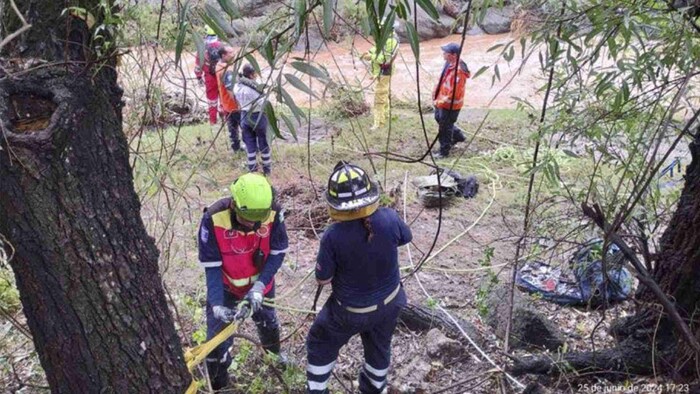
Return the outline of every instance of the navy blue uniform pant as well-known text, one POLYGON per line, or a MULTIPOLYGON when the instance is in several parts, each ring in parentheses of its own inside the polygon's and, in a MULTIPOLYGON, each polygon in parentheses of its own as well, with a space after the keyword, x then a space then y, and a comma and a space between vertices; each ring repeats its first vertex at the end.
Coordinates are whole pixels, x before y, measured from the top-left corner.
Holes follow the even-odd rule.
POLYGON ((267 141, 267 131, 268 121, 265 115, 260 112, 242 112, 241 117, 241 125, 243 141, 246 145, 247 157, 247 165, 249 172, 257 171, 257 152, 260 152, 263 164, 263 172, 268 175, 271 170, 271 150, 267 141))
MULTIPOLYGON (((264 348, 272 353, 279 354, 280 349, 279 336, 279 324, 276 315, 275 309, 264 305, 260 310, 251 316, 256 325, 260 341, 264 348)), ((207 367, 212 385, 215 389, 224 387, 228 381, 228 375, 227 370, 233 361, 228 350, 233 345, 233 338, 230 337, 211 352, 206 359, 207 367)), ((229 324, 215 318, 212 311, 212 306, 207 303, 206 309, 207 329, 207 340, 209 340, 219 333, 219 332, 229 324)), ((234 295, 227 291, 224 291, 224 306, 234 309, 241 300, 234 295)), ((275 285, 265 296, 267 298, 274 298, 275 294, 275 285)))
POLYGON ((241 149, 240 145, 239 128, 241 116, 240 110, 226 114, 226 121, 228 129, 231 145, 232 151, 237 151, 241 149))
POLYGON ((439 127, 438 138, 440 145, 440 153, 444 156, 448 156, 452 146, 456 142, 460 142, 465 140, 465 137, 463 133, 455 124, 459 116, 460 110, 451 110, 436 108, 434 115, 439 127))
POLYGON ((307 389, 309 394, 321 394, 328 393, 327 386, 340 349, 356 334, 360 334, 364 349, 365 363, 360 372, 360 392, 364 394, 372 394, 381 393, 386 386, 391 354, 391 341, 400 310, 406 305, 406 296, 402 288, 396 296, 388 305, 382 305, 377 311, 366 313, 355 313, 348 311, 336 301, 332 294, 320 312, 309 331, 306 344, 308 357, 307 372, 307 389))

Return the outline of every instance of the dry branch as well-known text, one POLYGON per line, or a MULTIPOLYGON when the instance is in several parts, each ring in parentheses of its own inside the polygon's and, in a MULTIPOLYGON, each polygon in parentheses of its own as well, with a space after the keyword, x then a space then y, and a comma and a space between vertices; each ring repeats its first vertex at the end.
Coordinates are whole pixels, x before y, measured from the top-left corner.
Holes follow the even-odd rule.
POLYGON ((9 0, 12 8, 22 23, 22 26, 14 32, 10 34, 1 41, 0 42, 0 51, 2 51, 3 47, 20 35, 31 28, 32 26, 31 24, 27 23, 25 19, 21 13, 18 9, 14 1, 15 0, 9 0))
POLYGON ((656 282, 653 280, 644 266, 637 257, 635 252, 628 245, 607 222, 601 208, 597 203, 592 206, 582 202, 582 210, 585 215, 593 220, 600 228, 604 230, 609 240, 617 245, 632 264, 637 272, 637 278, 645 285, 650 288, 669 315, 669 317, 681 334, 684 340, 693 348, 696 353, 700 352, 700 344, 694 336, 687 325, 681 317, 677 309, 656 282))

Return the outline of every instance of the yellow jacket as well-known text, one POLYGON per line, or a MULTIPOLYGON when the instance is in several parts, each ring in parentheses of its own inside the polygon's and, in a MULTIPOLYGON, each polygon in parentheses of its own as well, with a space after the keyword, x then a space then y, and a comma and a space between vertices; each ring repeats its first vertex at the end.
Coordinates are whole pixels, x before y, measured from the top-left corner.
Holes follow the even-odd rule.
POLYGON ((390 75, 393 70, 393 62, 398 52, 399 43, 397 37, 394 33, 391 38, 390 36, 386 42, 383 49, 377 53, 375 45, 366 53, 362 57, 363 60, 370 61, 371 72, 373 76, 386 75, 390 75), (382 73, 382 68, 385 71, 382 73))

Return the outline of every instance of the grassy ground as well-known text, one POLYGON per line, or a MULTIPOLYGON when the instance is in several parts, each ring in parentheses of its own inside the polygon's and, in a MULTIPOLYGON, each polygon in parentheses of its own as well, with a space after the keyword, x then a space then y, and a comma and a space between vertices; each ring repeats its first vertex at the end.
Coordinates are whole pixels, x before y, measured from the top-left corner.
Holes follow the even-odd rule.
MULTIPOLYGON (((237 339, 233 349, 235 362, 230 371, 236 382, 231 392, 266 393, 303 391, 305 356, 304 340, 312 318, 306 311, 310 308, 316 285, 308 276, 313 270, 320 232, 330 222, 321 195, 330 171, 338 160, 349 160, 369 170, 384 188, 383 203, 397 209, 411 226, 414 236, 410 257, 405 247, 399 253, 404 274, 435 244, 432 257, 418 275, 429 296, 425 295, 413 277, 404 283, 411 303, 432 306, 439 304, 480 329, 490 345, 486 350, 503 363, 495 350, 501 343, 480 320, 490 288, 487 283, 506 281, 514 254, 514 243, 520 230, 529 176, 526 172, 533 152, 531 116, 514 110, 496 110, 488 111, 464 109, 458 124, 464 129, 468 143, 457 144, 450 158, 438 161, 439 165, 477 176, 481 190, 473 200, 458 199, 443 209, 440 235, 436 238, 438 210, 422 208, 410 178, 430 173, 431 167, 425 163, 403 163, 386 160, 376 152, 388 151, 409 157, 418 158, 427 150, 422 123, 431 142, 438 130, 430 112, 421 117, 409 103, 397 103, 389 130, 369 131, 370 117, 365 115, 350 119, 327 116, 338 112, 323 108, 312 111, 312 122, 298 127, 298 141, 285 131, 285 139, 273 139, 273 182, 286 213, 291 248, 277 276, 279 316, 286 339, 282 347, 298 365, 284 372, 280 382, 271 366, 247 340, 237 339)), ((142 200, 142 218, 161 251, 161 273, 176 310, 176 320, 185 346, 192 346, 205 340, 204 303, 206 295, 203 271, 197 264, 196 234, 203 207, 227 195, 230 182, 245 172, 245 154, 230 152, 227 132, 223 129, 214 135, 206 124, 178 128, 174 127, 130 137, 135 187, 142 200)), ((491 370, 491 364, 473 363, 469 357, 433 360, 425 354, 426 336, 398 327, 393 346, 392 386, 400 392, 434 391, 469 376, 491 370)), ((582 349, 590 342, 582 340, 596 327, 596 315, 582 312, 572 316, 570 311, 533 301, 546 315, 572 331, 568 349, 582 349)), ((10 386, 15 381, 11 364, 29 381, 43 379, 34 355, 16 363, 1 355, 16 351, 17 342, 31 351, 31 344, 4 323, 14 343, 0 346, 0 380, 10 386)), ((562 178, 574 191, 585 189, 592 162, 545 149, 540 154, 554 157, 562 178)), ((334 392, 342 392, 344 386, 350 388, 362 363, 361 343, 354 339, 341 353, 331 385, 334 392)), ((581 218, 558 205, 543 205, 535 212, 552 224, 545 228, 549 235, 563 233, 581 218)), ((563 198, 561 179, 538 178, 533 192, 542 200, 563 198)), ((497 389, 497 379, 489 378, 469 392, 490 393, 497 389)), ((6 307, 12 300, 11 288, 0 286, 0 300, 6 307)), ((603 329, 596 330, 597 347, 611 341, 603 329)), ((256 337, 252 324, 244 324, 241 333, 256 337)))

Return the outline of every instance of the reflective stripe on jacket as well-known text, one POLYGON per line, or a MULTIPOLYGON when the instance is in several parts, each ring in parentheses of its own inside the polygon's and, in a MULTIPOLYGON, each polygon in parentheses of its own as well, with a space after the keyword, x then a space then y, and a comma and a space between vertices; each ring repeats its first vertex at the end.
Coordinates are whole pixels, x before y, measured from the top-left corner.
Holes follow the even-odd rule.
POLYGON ((464 97, 466 80, 470 77, 470 73, 465 62, 460 60, 458 68, 456 64, 452 65, 446 64, 433 93, 434 103, 434 107, 449 110, 457 110, 462 109, 464 97), (455 81, 455 72, 457 73, 456 82, 455 81))
POLYGON ((217 65, 216 75, 220 100, 223 110, 227 113, 235 112, 240 110, 239 105, 232 93, 233 72, 229 69, 231 66, 222 62, 217 65))
MULTIPOLYGON (((253 255, 258 248, 262 251, 266 260, 270 252, 270 236, 272 232, 276 211, 272 210, 270 214, 257 231, 246 232, 234 227, 231 220, 231 211, 227 209, 212 215, 215 236, 222 259, 223 280, 230 292, 240 298, 244 297, 261 272, 253 264, 253 255)), ((271 280, 264 291, 266 295, 271 289, 275 280, 271 280)))

